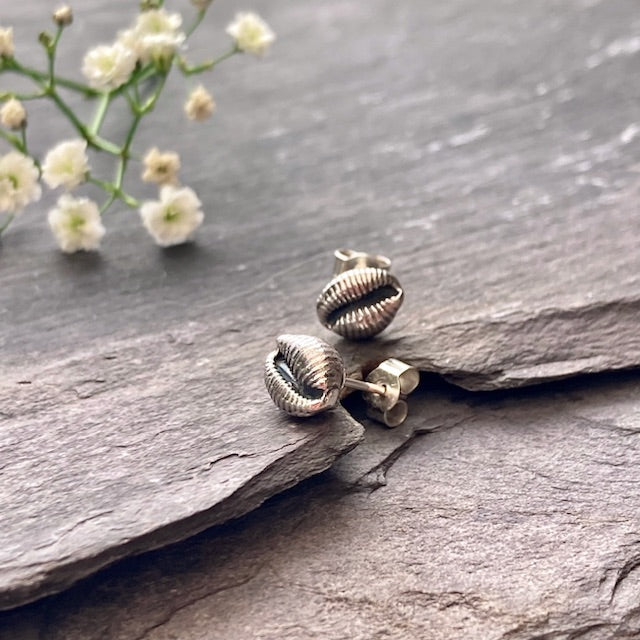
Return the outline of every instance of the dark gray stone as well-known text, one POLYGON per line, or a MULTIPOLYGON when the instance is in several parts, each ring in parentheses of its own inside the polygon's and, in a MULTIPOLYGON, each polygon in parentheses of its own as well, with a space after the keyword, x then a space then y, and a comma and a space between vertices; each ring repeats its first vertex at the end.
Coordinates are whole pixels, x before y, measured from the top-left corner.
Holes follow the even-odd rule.
POLYGON ((254 366, 260 344, 251 349, 239 348, 239 334, 213 331, 138 338, 107 351, 76 352, 73 357, 48 367, 24 368, 0 383, 0 395, 3 399, 0 438, 2 457, 0 493, 0 607, 6 608, 64 588, 74 581, 122 557, 179 540, 255 508, 268 497, 329 466, 337 456, 352 448, 362 438, 362 427, 343 410, 334 411, 330 418, 294 421, 274 408, 265 392, 260 369, 254 366), (225 386, 217 383, 224 376, 225 386))
MULTIPOLYGON (((383 348, 472 389, 518 386, 582 373, 639 365, 640 345, 635 327, 640 298, 637 202, 640 139, 637 108, 640 88, 630 80, 638 64, 634 0, 520 3, 506 0, 398 4, 329 2, 312 11, 278 0, 261 9, 280 37, 270 56, 260 61, 244 57, 232 59, 202 80, 215 92, 220 109, 206 125, 187 124, 179 114, 185 91, 183 80, 174 78, 164 99, 135 142, 139 152, 154 144, 183 152, 184 180, 199 192, 209 215, 195 245, 162 252, 152 245, 134 211, 108 214, 109 233, 100 256, 61 256, 42 221, 50 199, 28 210, 2 241, 3 292, 1 344, 5 363, 51 359, 94 341, 164 331, 191 320, 228 322, 259 340, 275 331, 312 331, 330 337, 315 320, 314 298, 329 278, 334 248, 345 245, 390 255, 407 299, 392 327, 373 343, 377 355, 383 348)), ((63 43, 61 68, 71 75, 89 42, 110 37, 127 17, 102 0, 92 0, 78 7, 74 35, 63 43)), ((28 58, 42 58, 37 46, 27 45, 50 6, 42 0, 7 8, 3 21, 17 24, 16 39, 28 58)), ((211 16, 190 47, 189 57, 196 61, 227 45, 221 30, 239 3, 214 3, 211 16)), ((33 117, 35 149, 43 150, 70 131, 43 108, 33 117)), ((121 118, 109 119, 105 132, 116 140, 125 129, 121 118)), ((189 11, 186 0, 173 6, 189 11)))
MULTIPOLYGON (((273 493, 325 467, 360 438, 359 426, 341 411, 304 425, 285 420, 270 405, 261 384, 262 359, 280 331, 328 335, 315 320, 314 298, 330 276, 332 250, 342 245, 389 254, 407 297, 392 327, 374 342, 355 346, 337 343, 357 363, 391 354, 474 390, 519 386, 584 373, 637 366, 640 362, 637 322, 640 297, 637 208, 639 158, 636 3, 631 0, 544 0, 534 3, 505 0, 397 3, 328 1, 312 7, 276 0, 259 8, 280 36, 272 55, 263 60, 233 59, 206 78, 220 109, 206 126, 187 125, 180 117, 184 84, 174 78, 161 105, 135 142, 137 153, 155 144, 182 152, 185 182, 196 188, 207 209, 207 221, 195 244, 163 252, 152 245, 134 212, 116 211, 107 215, 108 232, 101 255, 61 256, 43 223, 51 195, 21 217, 1 241, 0 407, 2 447, 0 601, 5 608, 57 589, 118 558, 175 540, 252 508, 273 493)), ((123 23, 126 13, 105 0, 91 0, 77 5, 73 36, 63 41, 61 70, 74 75, 87 45, 110 38, 123 23)), ((52 7, 43 0, 5 6, 2 24, 15 24, 19 54, 42 65, 42 53, 34 41, 52 7)), ((222 27, 240 3, 217 3, 188 54, 196 61, 226 48, 222 27)), ((498 555, 485 554, 490 535, 478 525, 468 539, 483 542, 461 557, 510 580, 531 571, 530 560, 498 567, 498 555)), ((31 108, 32 147, 40 151, 72 133, 46 108, 31 108)), ((406 430, 385 436, 362 469, 366 483, 373 483, 406 430)), ((463 494, 450 510, 474 513, 489 531, 505 513, 463 494)), ((486 471, 455 465, 461 487, 481 486, 502 473, 502 457, 486 471)), ((535 515, 529 550, 546 547, 544 516, 535 515)), ((620 549, 631 534, 612 539, 596 521, 595 541, 620 549)), ((568 473, 595 474, 595 470, 562 450, 568 473)), ((107 121, 106 135, 118 139, 123 133, 122 110, 107 121)), ((464 577, 474 594, 480 587, 463 572, 448 584, 456 594, 464 577)), ((576 534, 567 546, 578 559, 585 540, 576 534)), ((415 491, 417 463, 407 469, 407 491, 415 491)), ((519 492, 505 514, 526 512, 519 492)), ((597 447, 618 447, 608 429, 597 447)), ((507 603, 515 610, 529 605, 517 594, 507 603)), ((595 549, 594 564, 616 560, 595 549)), ((427 499, 415 507, 423 518, 431 503, 427 499)), ((595 501, 579 506, 580 519, 590 509, 595 501)), ((397 565, 392 553, 378 566, 397 565)))
POLYGON ((370 425, 365 441, 328 472, 275 499, 239 521, 216 528, 173 547, 122 562, 65 593, 0 617, 0 636, 21 639, 45 637, 49 640, 154 640, 216 638, 243 640, 250 638, 305 640, 314 638, 366 640, 379 637, 396 640, 451 639, 548 640, 634 638, 640 636, 638 516, 640 382, 637 376, 618 376, 539 389, 501 394, 468 394, 427 379, 405 428, 424 432, 407 445, 408 431, 380 459, 382 435, 392 433, 370 425))

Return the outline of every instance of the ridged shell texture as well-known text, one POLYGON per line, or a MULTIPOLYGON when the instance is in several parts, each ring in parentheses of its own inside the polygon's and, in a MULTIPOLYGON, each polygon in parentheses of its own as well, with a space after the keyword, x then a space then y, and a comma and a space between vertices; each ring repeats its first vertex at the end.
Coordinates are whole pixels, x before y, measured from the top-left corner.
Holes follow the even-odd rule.
POLYGON ((390 324, 402 304, 404 293, 398 280, 386 270, 373 267, 365 267, 348 270, 334 277, 324 289, 317 300, 317 312, 322 325, 347 339, 364 339, 378 334, 390 324))
POLYGON ((341 356, 334 347, 317 338, 304 335, 282 335, 277 338, 277 350, 268 355, 265 364, 265 385, 274 403, 286 413, 296 416, 309 416, 337 405, 344 382, 345 370, 341 356))

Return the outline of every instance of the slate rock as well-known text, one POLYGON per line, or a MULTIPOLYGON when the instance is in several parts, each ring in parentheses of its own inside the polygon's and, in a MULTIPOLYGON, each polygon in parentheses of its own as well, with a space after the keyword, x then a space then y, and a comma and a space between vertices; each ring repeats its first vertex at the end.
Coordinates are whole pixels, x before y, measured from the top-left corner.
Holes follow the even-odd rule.
POLYGON ((111 346, 108 352, 85 352, 46 368, 26 369, 0 382, 1 411, 0 448, 2 452, 0 495, 0 608, 12 607, 63 588, 119 558, 171 543, 255 508, 267 498, 324 469, 362 439, 362 426, 340 408, 323 420, 294 421, 272 406, 264 388, 260 369, 252 370, 259 349, 237 349, 237 334, 217 335, 192 333, 181 337, 162 335, 111 346), (229 385, 220 387, 211 376, 214 369, 229 385), (198 348, 207 344, 206 353, 216 353, 215 360, 203 357, 198 348))
POLYGON ((406 424, 423 435, 397 437, 394 445, 383 443, 387 432, 370 424, 365 442, 325 473, 272 500, 248 516, 171 547, 121 562, 65 593, 0 616, 0 637, 24 639, 46 636, 48 640, 155 640, 204 638, 296 640, 381 637, 408 640, 464 638, 498 640, 635 638, 640 634, 638 515, 640 381, 637 375, 618 375, 505 394, 469 394, 431 381, 412 406, 417 411, 406 424), (384 449, 387 457, 381 466, 372 452, 384 449))
MULTIPOLYGON (((215 119, 202 128, 178 120, 185 94, 183 82, 172 78, 165 98, 134 142, 136 154, 156 144, 182 153, 184 179, 203 200, 208 217, 194 244, 162 252, 152 244, 135 213, 116 209, 104 218, 109 230, 100 255, 60 255, 43 220, 56 195, 49 193, 17 220, 1 240, 0 318, 3 505, 3 606, 11 606, 62 587, 121 556, 156 547, 243 512, 273 493, 323 468, 359 440, 359 428, 344 412, 318 419, 316 432, 282 419, 269 404, 260 380, 262 359, 280 332, 309 333, 329 337, 315 319, 315 298, 330 276, 333 249, 345 246, 389 255, 407 298, 391 328, 367 345, 336 344, 356 364, 393 355, 473 390, 512 387, 640 364, 637 322, 640 293, 637 210, 639 145, 637 64, 636 3, 627 0, 520 3, 503 0, 453 0, 447 3, 329 2, 310 8, 276 0, 261 9, 280 37, 272 54, 259 62, 243 56, 218 67, 211 81, 219 106, 215 119)), ((75 76, 85 48, 114 34, 128 17, 106 0, 88 0, 77 7, 73 35, 61 43, 60 71, 75 76)), ((42 66, 42 50, 35 40, 51 7, 43 0, 6 6, 2 24, 15 24, 21 59, 42 66)), ((45 107, 29 104, 31 147, 39 152, 75 134, 45 107)), ((215 2, 206 26, 187 53, 194 60, 210 58, 233 11, 245 5, 215 2)), ((122 140, 127 106, 122 103, 105 123, 104 136, 122 140)), ((92 155, 91 164, 101 176, 112 169, 103 157, 92 155)), ((132 174, 130 185, 140 197, 154 197, 154 191, 141 192, 132 174)), ((367 474, 386 460, 373 453, 367 474)), ((87 106, 70 98, 84 115, 87 106)))

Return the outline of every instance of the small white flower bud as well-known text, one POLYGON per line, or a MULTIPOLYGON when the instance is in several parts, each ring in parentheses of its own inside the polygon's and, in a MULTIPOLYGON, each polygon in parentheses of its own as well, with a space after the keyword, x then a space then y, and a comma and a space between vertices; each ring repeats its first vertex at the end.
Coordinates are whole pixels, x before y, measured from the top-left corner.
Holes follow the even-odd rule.
POLYGON ((138 59, 144 63, 152 62, 161 67, 169 63, 177 50, 186 41, 186 35, 180 28, 182 24, 182 16, 178 13, 170 13, 162 8, 151 8, 138 15, 133 27, 120 32, 117 42, 121 45, 134 51, 138 59))
POLYGON ((251 53, 257 55, 261 55, 265 53, 269 47, 275 40, 275 35, 265 21, 256 14, 250 12, 248 13, 238 13, 233 21, 227 26, 226 31, 235 41, 236 47, 241 51, 251 53))
POLYGON ((117 42, 111 45, 99 45, 89 50, 86 54, 83 61, 82 72, 87 79, 91 87, 101 90, 113 90, 125 84, 129 79, 137 63, 137 56, 131 49, 117 42))
POLYGON ((14 50, 15 52, 13 37, 13 27, 5 28, 0 27, 0 57, 6 57, 10 58, 14 56, 14 50))
POLYGON ((71 24, 73 20, 73 13, 71 7, 68 5, 63 5, 53 12, 53 20, 56 25, 63 27, 67 26, 71 24))
POLYGON ((178 173, 181 165, 179 155, 174 152, 160 152, 158 148, 154 147, 148 151, 143 160, 144 168, 142 175, 142 180, 146 182, 151 182, 163 185, 167 184, 178 185, 178 173))
POLYGON ((3 126, 13 130, 18 130, 25 126, 27 121, 27 116, 26 111, 22 103, 13 97, 4 104, 0 110, 0 122, 3 126))
POLYGON ((189 97, 184 106, 184 111, 189 120, 201 122, 208 119, 213 113, 216 106, 212 96, 203 85, 199 85, 190 93, 189 97))
POLYGON ((38 182, 39 172, 32 158, 16 151, 12 151, 0 157, 0 212, 20 213, 25 206, 40 199, 41 195, 41 188, 38 182))
POLYGON ((201 203, 194 191, 188 187, 178 188, 168 185, 161 187, 159 201, 149 201, 142 204, 140 211, 142 222, 157 244, 164 247, 182 244, 191 238, 195 230, 202 224, 204 217, 201 207, 201 203))
POLYGON ((80 250, 88 251, 97 250, 105 233, 105 229, 102 223, 98 207, 95 202, 86 198, 75 198, 67 193, 58 198, 57 206, 49 212, 48 217, 49 225, 61 250, 66 253, 73 253, 80 250))
POLYGON ((90 169, 86 152, 87 144, 85 140, 78 139, 61 142, 46 154, 42 168, 42 179, 51 189, 61 186, 68 190, 72 190, 85 181, 86 175, 90 169))

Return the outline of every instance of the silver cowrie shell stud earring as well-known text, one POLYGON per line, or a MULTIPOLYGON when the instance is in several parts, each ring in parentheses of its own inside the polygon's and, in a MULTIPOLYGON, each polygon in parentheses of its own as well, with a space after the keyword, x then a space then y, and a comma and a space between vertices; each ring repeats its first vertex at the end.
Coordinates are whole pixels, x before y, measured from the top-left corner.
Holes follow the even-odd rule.
POLYGON ((416 369, 396 359, 387 359, 370 373, 366 380, 347 377, 342 358, 335 348, 322 340, 311 336, 284 334, 276 339, 277 349, 267 355, 265 366, 265 386, 275 405, 290 415, 305 417, 330 409, 337 405, 344 389, 362 390, 371 417, 391 427, 400 425, 407 416, 406 396, 418 386, 419 375, 416 369))
POLYGON ((404 292, 397 278, 388 272, 392 262, 384 256, 374 255, 351 250, 339 249, 335 253, 334 277, 325 287, 317 299, 317 312, 321 323, 328 329, 348 339, 354 340, 368 338, 378 334, 390 324, 402 304, 404 292))
POLYGON ((288 414, 296 416, 310 416, 335 406, 338 402, 345 383, 345 370, 343 360, 335 348, 323 341, 310 336, 284 334, 276 339, 277 349, 268 354, 265 365, 265 385, 272 399, 277 406, 288 414))

